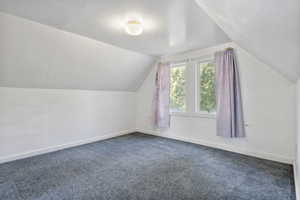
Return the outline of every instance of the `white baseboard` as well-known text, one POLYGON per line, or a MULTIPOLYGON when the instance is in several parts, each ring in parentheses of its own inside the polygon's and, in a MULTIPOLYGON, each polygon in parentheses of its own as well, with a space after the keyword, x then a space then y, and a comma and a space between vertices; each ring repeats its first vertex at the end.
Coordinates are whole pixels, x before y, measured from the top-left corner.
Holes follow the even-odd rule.
POLYGON ((221 144, 203 140, 195 139, 188 138, 175 136, 165 135, 162 134, 157 131, 152 130, 136 129, 137 132, 163 137, 182 141, 198 144, 210 147, 224 150, 237 153, 255 157, 279 162, 289 164, 293 164, 294 160, 295 159, 291 158, 275 155, 270 153, 260 152, 254 152, 243 149, 241 149, 231 146, 225 144, 221 144))
POLYGON ((0 164, 12 161, 30 157, 43 154, 52 152, 60 150, 77 146, 90 143, 107 139, 119 136, 124 135, 135 132, 135 129, 131 129, 133 130, 126 130, 112 133, 108 133, 100 136, 95 137, 77 141, 59 145, 47 147, 46 148, 38 149, 22 153, 18 154, 15 154, 3 157, 0 157, 0 164))
MULTIPOLYGON (((240 149, 233 147, 227 145, 214 143, 207 141, 174 136, 167 135, 163 135, 156 131, 151 130, 135 129, 131 129, 133 130, 128 130, 111 133, 106 134, 99 136, 78 141, 68 143, 34 150, 18 154, 15 154, 3 157, 0 157, 0 164, 3 163, 12 161, 25 158, 56 151, 85 144, 103 140, 119 136, 128 134, 136 131, 144 133, 163 137, 183 141, 198 144, 211 147, 229 151, 242 154, 256 157, 280 162, 290 164, 294 164, 293 158, 288 158, 267 153, 259 152, 252 152, 240 149)), ((296 171, 294 171, 295 177, 295 185, 297 184, 296 180, 297 178, 296 171)))
POLYGON ((294 162, 293 165, 294 181, 295 186, 296 200, 300 200, 300 193, 299 182, 298 182, 299 180, 297 166, 296 162, 294 162))

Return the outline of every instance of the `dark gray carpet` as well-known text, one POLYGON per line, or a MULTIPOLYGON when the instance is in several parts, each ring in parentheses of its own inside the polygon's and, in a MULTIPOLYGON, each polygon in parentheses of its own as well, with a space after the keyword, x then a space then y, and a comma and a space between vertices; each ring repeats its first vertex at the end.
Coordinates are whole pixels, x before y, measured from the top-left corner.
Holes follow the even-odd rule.
POLYGON ((4 164, 0 165, 0 200, 108 200, 212 200, 290 200, 295 198, 292 167, 288 165, 246 156, 193 144, 137 133, 56 152, 4 164))

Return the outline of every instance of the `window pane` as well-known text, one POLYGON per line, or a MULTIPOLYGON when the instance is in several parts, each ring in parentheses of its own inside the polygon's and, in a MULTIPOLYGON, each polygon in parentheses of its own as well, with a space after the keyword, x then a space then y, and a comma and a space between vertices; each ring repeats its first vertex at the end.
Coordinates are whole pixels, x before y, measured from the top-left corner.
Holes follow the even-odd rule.
POLYGON ((200 111, 213 112, 215 111, 216 106, 215 87, 215 69, 213 64, 209 62, 207 63, 199 63, 199 86, 200 100, 199 104, 200 111))
POLYGON ((186 68, 185 65, 181 65, 179 66, 172 66, 170 72, 170 82, 171 80, 170 87, 170 110, 173 111, 177 111, 182 112, 186 111, 186 95, 185 86, 186 82, 185 77, 186 68))

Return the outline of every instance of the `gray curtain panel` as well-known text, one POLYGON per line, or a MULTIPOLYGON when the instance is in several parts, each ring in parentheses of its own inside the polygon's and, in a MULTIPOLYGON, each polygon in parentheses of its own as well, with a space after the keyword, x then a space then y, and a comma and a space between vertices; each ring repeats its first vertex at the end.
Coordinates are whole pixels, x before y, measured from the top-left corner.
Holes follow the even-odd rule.
POLYGON ((165 129, 170 127, 170 114, 169 110, 170 98, 170 64, 168 63, 159 63, 157 68, 155 84, 156 88, 155 87, 154 106, 154 126, 159 129, 165 129))
POLYGON ((240 137, 245 137, 245 131, 242 100, 240 80, 239 75, 237 62, 234 50, 231 48, 229 48, 224 51, 215 52, 216 81, 216 87, 217 109, 217 117, 216 115, 217 123, 217 135, 219 136, 231 138, 240 137))

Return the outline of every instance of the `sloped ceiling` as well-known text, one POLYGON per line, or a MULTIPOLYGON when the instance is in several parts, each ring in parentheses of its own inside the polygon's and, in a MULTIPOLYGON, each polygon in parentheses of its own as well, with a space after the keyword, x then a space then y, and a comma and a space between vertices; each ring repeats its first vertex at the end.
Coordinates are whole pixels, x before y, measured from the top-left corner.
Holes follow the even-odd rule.
POLYGON ((300 0, 245 0, 226 0, 222 1, 218 0, 196 0, 199 6, 222 28, 232 40, 264 62, 283 74, 287 78, 292 81, 296 81, 300 74, 300 0))
POLYGON ((156 58, 151 56, 167 55, 189 50, 204 48, 227 42, 232 40, 261 60, 281 73, 288 79, 294 81, 300 76, 300 22, 300 0, 244 0, 227 0, 223 1, 213 0, 191 0, 187 1, 177 0, 81 0, 53 0, 49 1, 31 0, 22 1, 16 0, 0 0, 0 11, 7 13, 0 16, 0 86, 51 88, 62 88, 135 91, 156 58), (129 36, 124 33, 122 24, 126 18, 133 15, 142 17, 145 30, 143 35, 136 37, 129 36))
POLYGON ((0 13, 0 86, 31 88, 78 89, 135 91, 143 80, 155 59, 154 57, 148 56, 84 37, 71 33, 59 30, 51 27, 10 15, 0 13))
POLYGON ((24 1, 16 0, 0 0, 0 11, 25 18, 34 21, 95 39, 99 41, 109 43, 124 48, 136 51, 142 53, 156 56, 175 53, 193 49, 204 48, 231 41, 228 37, 202 9, 198 7, 195 1, 191 0, 183 1, 185 0, 50 0, 46 1, 36 0, 28 0, 24 1), (124 33, 123 24, 127 18, 134 16, 142 18, 145 33, 135 38, 124 33))

